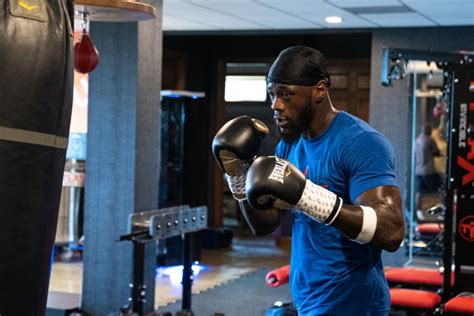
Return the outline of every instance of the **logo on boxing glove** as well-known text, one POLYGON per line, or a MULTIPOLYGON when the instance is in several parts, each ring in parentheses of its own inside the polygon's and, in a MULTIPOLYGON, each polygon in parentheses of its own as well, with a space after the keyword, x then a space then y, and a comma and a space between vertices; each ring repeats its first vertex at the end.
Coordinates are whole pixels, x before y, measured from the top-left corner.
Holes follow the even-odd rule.
POLYGON ((287 161, 277 158, 276 157, 275 165, 273 170, 268 178, 269 179, 277 181, 283 184, 284 182, 285 177, 289 176, 291 174, 291 170, 287 167, 289 163, 287 161))

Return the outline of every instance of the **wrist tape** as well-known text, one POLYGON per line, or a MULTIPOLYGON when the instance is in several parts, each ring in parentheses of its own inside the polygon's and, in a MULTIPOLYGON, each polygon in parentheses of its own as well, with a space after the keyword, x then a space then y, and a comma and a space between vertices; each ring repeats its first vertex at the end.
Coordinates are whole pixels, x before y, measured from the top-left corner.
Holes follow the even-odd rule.
POLYGON ((339 213, 342 206, 342 199, 332 192, 320 186, 313 183, 309 180, 306 180, 305 188, 301 197, 296 206, 296 208, 302 210, 305 214, 319 222, 329 225, 332 223, 339 213))
POLYGON ((372 240, 376 230, 377 224, 377 216, 375 211, 372 207, 361 206, 363 213, 363 221, 361 230, 357 237, 352 241, 362 244, 367 244, 372 240))
POLYGON ((229 186, 229 188, 235 199, 240 202, 246 199, 246 193, 245 189, 246 183, 246 175, 245 173, 240 175, 235 176, 231 176, 227 174, 225 175, 229 186))

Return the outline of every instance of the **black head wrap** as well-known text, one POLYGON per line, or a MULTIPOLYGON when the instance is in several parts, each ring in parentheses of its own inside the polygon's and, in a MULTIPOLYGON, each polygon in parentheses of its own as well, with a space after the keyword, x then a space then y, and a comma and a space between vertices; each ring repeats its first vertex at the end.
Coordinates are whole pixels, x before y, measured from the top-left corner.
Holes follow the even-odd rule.
POLYGON ((305 46, 293 46, 282 51, 272 65, 269 71, 267 79, 268 83, 309 86, 315 85, 321 80, 325 80, 328 87, 330 86, 330 77, 327 71, 325 57, 316 49, 305 46))

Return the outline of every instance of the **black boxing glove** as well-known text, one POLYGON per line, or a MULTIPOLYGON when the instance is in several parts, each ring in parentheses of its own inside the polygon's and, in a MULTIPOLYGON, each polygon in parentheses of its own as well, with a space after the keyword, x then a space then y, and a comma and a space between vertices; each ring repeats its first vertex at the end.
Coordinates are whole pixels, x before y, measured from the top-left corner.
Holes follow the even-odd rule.
POLYGON ((250 167, 247 174, 246 183, 246 195, 249 203, 254 209, 261 210, 265 210, 273 208, 280 209, 293 209, 303 212, 310 217, 321 223, 331 224, 337 216, 342 206, 342 199, 332 192, 307 180, 301 172, 296 167, 286 160, 273 156, 267 157, 263 156, 257 158, 250 167))
POLYGON ((246 198, 245 189, 246 174, 249 167, 256 155, 260 147, 263 140, 267 135, 269 131, 268 127, 262 122, 248 116, 240 116, 229 121, 220 129, 214 138, 212 145, 212 149, 214 156, 222 170, 225 172, 229 187, 233 195, 239 202, 246 198))

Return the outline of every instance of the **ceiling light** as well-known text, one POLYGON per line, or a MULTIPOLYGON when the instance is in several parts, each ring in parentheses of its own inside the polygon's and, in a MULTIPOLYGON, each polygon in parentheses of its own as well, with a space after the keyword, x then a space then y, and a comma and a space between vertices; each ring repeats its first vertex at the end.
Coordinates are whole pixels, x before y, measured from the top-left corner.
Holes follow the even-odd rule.
POLYGON ((338 16, 329 16, 325 18, 325 20, 327 23, 331 23, 335 24, 340 23, 342 22, 342 18, 338 16))

